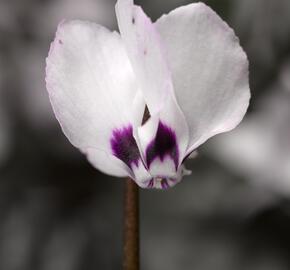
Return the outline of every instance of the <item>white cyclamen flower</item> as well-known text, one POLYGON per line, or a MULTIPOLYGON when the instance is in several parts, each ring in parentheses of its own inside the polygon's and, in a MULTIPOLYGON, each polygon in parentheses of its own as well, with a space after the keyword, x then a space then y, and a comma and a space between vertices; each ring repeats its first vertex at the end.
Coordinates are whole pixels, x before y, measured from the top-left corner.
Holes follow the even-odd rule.
POLYGON ((146 188, 167 188, 179 182, 186 171, 183 165, 186 158, 200 145, 213 135, 233 129, 242 119, 246 112, 250 96, 248 77, 248 61, 232 29, 214 12, 204 4, 196 3, 178 8, 152 23, 140 7, 135 5, 132 0, 118 0, 116 7, 116 11, 120 33, 112 32, 101 26, 91 22, 79 21, 62 22, 59 26, 47 59, 46 78, 48 92, 55 114, 61 125, 63 131, 73 145, 85 153, 93 166, 105 173, 121 177, 129 176, 140 186, 146 188), (143 117, 147 106, 150 117, 143 125, 143 117))

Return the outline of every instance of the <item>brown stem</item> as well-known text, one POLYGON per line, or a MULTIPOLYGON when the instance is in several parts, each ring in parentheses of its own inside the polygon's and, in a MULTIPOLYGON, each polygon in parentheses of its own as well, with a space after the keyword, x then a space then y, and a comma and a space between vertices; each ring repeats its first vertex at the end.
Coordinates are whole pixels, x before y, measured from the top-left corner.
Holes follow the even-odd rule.
POLYGON ((123 259, 123 270, 139 270, 139 192, 138 187, 133 180, 129 178, 125 180, 124 216, 124 236, 123 259))

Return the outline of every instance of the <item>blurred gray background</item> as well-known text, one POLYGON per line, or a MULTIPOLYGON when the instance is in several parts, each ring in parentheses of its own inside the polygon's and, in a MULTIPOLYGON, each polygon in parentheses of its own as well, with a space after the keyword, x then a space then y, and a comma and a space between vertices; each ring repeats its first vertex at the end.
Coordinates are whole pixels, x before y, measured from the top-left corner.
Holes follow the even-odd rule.
MULTIPOLYGON (((193 172, 174 188, 167 191, 153 191, 141 190, 141 257, 143 270, 190 270, 283 270, 290 269, 290 45, 290 0, 209 0, 204 2, 211 6, 236 32, 250 60, 250 80, 252 95, 250 110, 242 123, 234 132, 214 137, 201 148, 197 158, 186 163, 193 172)), ((44 83, 46 57, 58 23, 63 19, 90 19, 112 29, 117 29, 113 0, 0 0, 0 270, 72 270, 121 269, 122 241, 122 212, 123 180, 104 175, 92 168, 81 154, 68 143, 52 113, 44 83)), ((137 1, 153 20, 177 7, 192 2, 180 0, 137 1)))

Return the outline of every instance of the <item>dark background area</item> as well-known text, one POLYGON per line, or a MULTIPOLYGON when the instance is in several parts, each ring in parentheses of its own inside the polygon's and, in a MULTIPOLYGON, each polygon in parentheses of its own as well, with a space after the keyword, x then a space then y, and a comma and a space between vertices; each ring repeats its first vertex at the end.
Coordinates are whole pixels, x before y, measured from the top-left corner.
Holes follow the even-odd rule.
MULTIPOLYGON (((193 269, 200 270, 283 270, 290 269, 290 98, 290 0, 210 0, 204 2, 211 6, 235 31, 249 58, 252 99, 249 111, 243 122, 235 131, 217 136, 202 146, 196 159, 187 161, 186 166, 194 172, 175 187, 167 191, 141 190, 141 249, 142 269, 159 270, 193 269)), ((62 133, 51 109, 45 87, 45 60, 58 23, 63 19, 88 19, 117 30, 114 8, 115 0, 0 0, 0 270, 36 270, 121 269, 123 180, 104 175, 92 168, 81 154, 71 146, 62 133)), ((160 0, 137 1, 153 20, 175 8, 192 1, 160 0)))

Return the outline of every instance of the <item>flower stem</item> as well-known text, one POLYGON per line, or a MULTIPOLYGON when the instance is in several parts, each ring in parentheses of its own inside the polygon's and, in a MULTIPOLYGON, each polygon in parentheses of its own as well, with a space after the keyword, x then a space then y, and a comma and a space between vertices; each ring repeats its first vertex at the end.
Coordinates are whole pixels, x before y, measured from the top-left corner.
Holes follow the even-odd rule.
POLYGON ((123 258, 123 270, 139 270, 139 191, 138 187, 134 181, 129 178, 125 180, 124 216, 124 235, 123 258))

